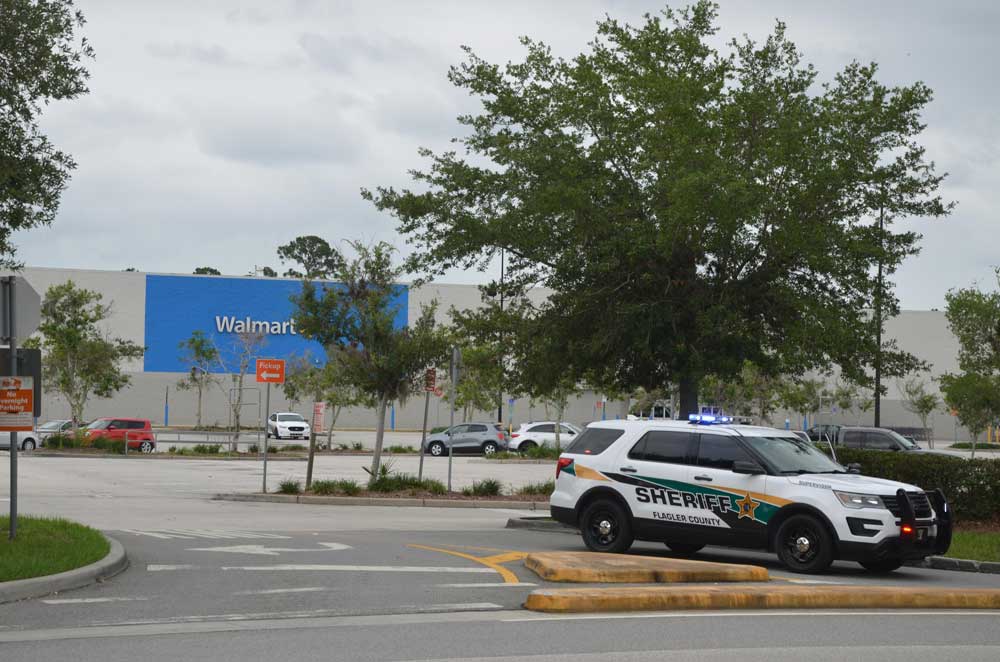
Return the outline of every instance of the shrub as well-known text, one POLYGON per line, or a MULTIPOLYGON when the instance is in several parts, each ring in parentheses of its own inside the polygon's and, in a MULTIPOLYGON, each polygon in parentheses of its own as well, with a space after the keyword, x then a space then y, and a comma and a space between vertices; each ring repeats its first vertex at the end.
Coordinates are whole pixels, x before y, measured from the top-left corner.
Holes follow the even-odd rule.
POLYGON ((175 447, 171 447, 168 449, 168 453, 171 454, 176 454, 177 450, 177 448, 175 447))
POLYGON ((471 487, 463 488, 462 493, 467 496, 499 496, 502 492, 502 484, 498 480, 490 478, 479 481, 474 481, 471 487))
POLYGON ((523 454, 527 457, 534 459, 558 459, 560 454, 555 447, 543 446, 537 446, 530 449, 523 454))
POLYGON ((540 495, 549 496, 555 489, 555 481, 551 480, 545 482, 531 483, 524 485, 517 490, 517 494, 524 495, 540 495))
POLYGON ((299 444, 292 444, 284 447, 284 450, 289 451, 293 451, 293 452, 297 451, 299 452, 308 450, 306 446, 299 444))
POLYGON ((124 454, 124 441, 114 440, 104 436, 99 436, 94 438, 90 442, 90 447, 95 449, 113 453, 124 454))
POLYGON ((352 445, 352 449, 355 451, 363 451, 364 447, 362 443, 360 442, 356 442, 352 445))
POLYGON ((354 480, 318 480, 313 482, 311 490, 315 495, 339 495, 354 496, 360 493, 362 490, 361 486, 354 480))
MULTIPOLYGON (((976 444, 976 450, 1000 450, 1000 444, 981 442, 976 444)), ((959 442, 951 444, 950 448, 964 450, 972 450, 972 442, 959 442)))
POLYGON ((1000 462, 992 459, 967 459, 934 454, 863 450, 837 447, 837 457, 840 464, 859 463, 864 475, 888 479, 914 485, 926 490, 941 489, 948 500, 956 519, 971 521, 992 519, 1000 509, 1000 462))
POLYGON ((221 444, 197 444, 192 449, 195 454, 218 454, 222 448, 221 444))
POLYGON ((344 451, 350 450, 350 446, 348 444, 344 443, 338 443, 337 446, 337 450, 344 451))
POLYGON ((419 480, 415 475, 403 473, 388 473, 384 474, 380 473, 379 477, 369 484, 369 492, 387 493, 407 491, 415 492, 420 491, 429 492, 433 494, 445 494, 447 490, 442 482, 432 479, 419 480))
POLYGON ((253 444, 248 447, 248 453, 252 454, 256 454, 260 452, 260 448, 257 444, 253 444))
POLYGON ((302 491, 300 482, 292 479, 285 479, 280 482, 278 490, 280 494, 301 494, 302 491))
POLYGON ((276 454, 279 452, 279 448, 277 446, 273 445, 268 445, 267 448, 267 452, 276 454))
POLYGON ((506 451, 501 451, 488 455, 484 455, 485 459, 496 460, 521 459, 519 458, 523 457, 520 454, 506 451))
POLYGON ((417 452, 414 448, 410 446, 397 445, 393 445, 388 447, 387 452, 397 454, 404 454, 417 452))

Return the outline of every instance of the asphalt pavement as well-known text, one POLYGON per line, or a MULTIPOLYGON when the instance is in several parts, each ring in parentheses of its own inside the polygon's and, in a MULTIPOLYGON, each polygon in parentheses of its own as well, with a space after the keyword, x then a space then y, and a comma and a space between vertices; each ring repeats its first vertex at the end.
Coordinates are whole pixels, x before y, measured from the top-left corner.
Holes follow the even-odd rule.
MULTIPOLYGON (((270 661, 292 656, 297 660, 651 660, 655 659, 826 660, 1000 659, 1000 612, 689 612, 593 615, 554 615, 526 612, 520 606, 533 588, 549 586, 523 567, 522 556, 531 551, 583 550, 576 534, 503 529, 508 517, 525 515, 517 510, 305 506, 294 504, 215 502, 209 497, 223 485, 240 485, 258 478, 243 463, 167 461, 70 460, 35 456, 24 464, 23 500, 26 511, 74 517, 101 528, 124 544, 132 562, 128 570, 103 584, 44 598, 0 606, 0 658, 3 662, 62 660, 159 660, 270 661)), ((772 555, 708 548, 695 558, 765 565, 775 581, 811 585, 1000 587, 1000 576, 907 567, 886 577, 872 576, 853 563, 838 563, 824 576, 803 576, 785 572, 772 555)), ((667 556, 664 546, 641 543, 634 552, 667 556)), ((528 465, 505 465, 512 481, 537 479, 513 474, 528 465)), ((480 466, 463 459, 467 473, 480 466)))

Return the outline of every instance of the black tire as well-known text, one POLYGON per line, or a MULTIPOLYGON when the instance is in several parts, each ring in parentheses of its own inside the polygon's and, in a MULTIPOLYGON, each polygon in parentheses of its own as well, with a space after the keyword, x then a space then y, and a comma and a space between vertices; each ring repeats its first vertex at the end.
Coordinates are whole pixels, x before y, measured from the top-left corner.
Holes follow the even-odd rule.
POLYGON ((816 574, 824 572, 834 560, 834 542, 833 537, 821 521, 810 515, 793 515, 783 522, 778 530, 775 542, 778 558, 792 572, 808 574, 816 574))
POLYGON ((518 451, 522 453, 526 453, 538 446, 534 441, 528 440, 521 443, 518 447, 518 451))
POLYGON ((875 561, 860 561, 859 564, 868 571, 873 573, 882 574, 893 572, 903 565, 903 559, 891 558, 888 558, 875 561))
POLYGON ((141 453, 146 454, 152 454, 154 447, 152 441, 145 440, 140 443, 140 447, 139 449, 141 453))
POLYGON ((33 451, 36 447, 36 442, 32 439, 27 439, 21 444, 21 449, 25 451, 33 451))
POLYGON ((435 441, 430 444, 428 448, 428 451, 431 456, 438 457, 445 455, 446 451, 445 447, 443 443, 439 441, 435 441))
POLYGON ((484 455, 492 455, 496 453, 499 449, 499 448, 496 442, 488 441, 483 443, 482 447, 482 451, 484 455))
POLYGON ((665 546, 671 551, 681 555, 693 555, 705 547, 704 544, 673 542, 664 542, 665 546))
POLYGON ((585 509, 580 521, 580 527, 584 543, 590 551, 605 553, 624 553, 630 548, 634 540, 632 530, 631 520, 627 512, 618 502, 607 499, 598 499, 592 503, 585 509))

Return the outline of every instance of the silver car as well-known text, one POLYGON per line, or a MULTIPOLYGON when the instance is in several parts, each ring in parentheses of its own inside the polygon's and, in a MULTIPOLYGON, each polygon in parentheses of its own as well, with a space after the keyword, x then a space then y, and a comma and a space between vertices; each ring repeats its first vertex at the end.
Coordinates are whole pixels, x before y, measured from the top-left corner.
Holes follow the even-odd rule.
POLYGON ((456 454, 479 454, 490 455, 502 450, 506 450, 508 446, 508 438, 501 424, 489 422, 474 422, 458 424, 447 430, 428 436, 424 445, 424 450, 432 456, 442 456, 447 454, 449 447, 456 454))

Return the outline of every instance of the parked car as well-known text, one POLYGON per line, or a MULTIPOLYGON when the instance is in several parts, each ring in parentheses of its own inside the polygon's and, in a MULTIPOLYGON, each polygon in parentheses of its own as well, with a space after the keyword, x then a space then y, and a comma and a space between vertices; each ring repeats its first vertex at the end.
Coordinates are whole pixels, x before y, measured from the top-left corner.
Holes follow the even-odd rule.
POLYGON ((502 450, 507 450, 509 442, 508 438, 501 424, 489 422, 473 422, 460 424, 441 432, 428 436, 424 444, 425 451, 433 456, 444 456, 451 447, 455 454, 479 454, 490 455, 502 450))
MULTIPOLYGON (((542 422, 522 423, 518 429, 512 433, 508 448, 510 451, 525 452, 533 448, 544 446, 554 447, 556 438, 555 432, 557 423, 550 421, 542 422)), ((560 424, 560 444, 566 446, 580 431, 580 427, 564 422, 560 424)))
POLYGON ((809 440, 816 442, 827 442, 829 441, 836 442, 839 430, 845 426, 834 424, 818 424, 811 427, 806 430, 809 440))
POLYGON ((794 435, 807 442, 811 442, 812 440, 806 432, 798 431, 792 431, 794 435))
POLYGON ((156 442, 151 425, 151 421, 147 419, 117 418, 106 417, 96 419, 84 428, 87 439, 102 437, 118 441, 127 441, 127 447, 145 453, 151 453, 155 450, 156 442))
POLYGON ((49 437, 58 434, 67 434, 71 432, 73 427, 72 420, 64 419, 58 419, 45 422, 41 425, 37 426, 35 431, 41 447, 45 445, 45 440, 49 437))
POLYGON ((309 424, 302 415, 292 412, 279 412, 270 414, 267 423, 267 436, 277 439, 309 439, 311 431, 309 424))
POLYGON ((876 450, 929 453, 933 452, 922 448, 915 442, 890 429, 871 427, 841 427, 836 438, 836 445, 840 447, 876 450))
MULTIPOLYGON (((36 432, 20 432, 18 435, 18 449, 25 451, 33 450, 42 445, 42 443, 36 432)), ((10 440, 10 432, 0 432, 0 450, 10 450, 11 441, 10 440)))

